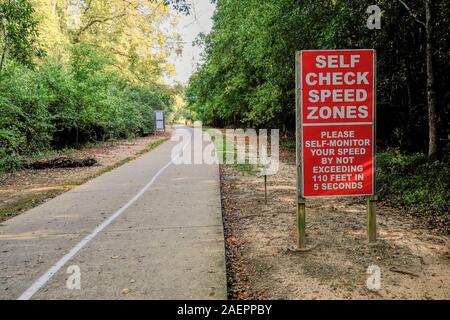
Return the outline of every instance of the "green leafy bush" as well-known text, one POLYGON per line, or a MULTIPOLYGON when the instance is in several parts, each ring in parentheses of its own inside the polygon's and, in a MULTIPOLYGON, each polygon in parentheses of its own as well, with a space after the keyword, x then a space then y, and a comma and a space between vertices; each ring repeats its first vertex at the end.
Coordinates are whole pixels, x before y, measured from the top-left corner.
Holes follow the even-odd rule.
POLYGON ((68 64, 48 58, 40 65, 33 69, 12 62, 8 63, 0 75, 0 171, 19 169, 22 158, 54 149, 78 147, 86 143, 146 135, 154 133, 154 110, 169 110, 172 99, 172 93, 167 87, 157 84, 136 84, 122 79, 113 69, 107 56, 85 44, 74 45, 68 64))
POLYGON ((20 166, 21 155, 30 154, 39 150, 47 149, 50 147, 52 136, 54 129, 51 123, 48 110, 49 94, 46 88, 38 81, 36 73, 30 70, 25 67, 13 64, 9 64, 5 69, 0 80, 0 108, 1 112, 0 121, 0 167, 9 170, 14 169, 20 166))
POLYGON ((380 195, 385 198, 395 203, 408 206, 418 210, 431 211, 437 214, 448 214, 450 211, 450 163, 449 159, 430 163, 425 156, 421 154, 405 155, 395 152, 387 152, 377 155, 377 188, 380 195))

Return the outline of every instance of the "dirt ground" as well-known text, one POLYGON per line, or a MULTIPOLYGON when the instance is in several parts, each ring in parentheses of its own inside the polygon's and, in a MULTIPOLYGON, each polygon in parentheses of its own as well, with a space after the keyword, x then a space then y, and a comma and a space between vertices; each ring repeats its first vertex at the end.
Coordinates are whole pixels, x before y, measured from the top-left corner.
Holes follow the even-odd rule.
POLYGON ((366 206, 363 198, 324 198, 307 201, 307 242, 315 246, 310 252, 292 253, 287 249, 296 245, 295 163, 294 152, 283 151, 281 157, 280 169, 277 175, 268 178, 268 205, 264 205, 264 189, 263 178, 254 175, 242 173, 231 166, 222 166, 221 171, 222 200, 226 238, 229 297, 233 299, 450 299, 450 238, 442 233, 434 233, 421 223, 405 216, 403 211, 384 205, 378 205, 378 225, 379 241, 373 246, 366 241, 366 206), (381 288, 377 291, 368 290, 366 283, 368 278, 367 267, 377 265, 381 271, 381 288))
POLYGON ((91 157, 97 160, 97 165, 90 167, 34 170, 24 170, 8 173, 0 174, 0 222, 10 218, 44 202, 87 181, 96 176, 132 159, 152 146, 152 144, 168 139, 171 133, 170 127, 165 134, 154 135, 127 140, 123 140, 103 143, 71 153, 70 156, 76 158, 84 158, 91 157))

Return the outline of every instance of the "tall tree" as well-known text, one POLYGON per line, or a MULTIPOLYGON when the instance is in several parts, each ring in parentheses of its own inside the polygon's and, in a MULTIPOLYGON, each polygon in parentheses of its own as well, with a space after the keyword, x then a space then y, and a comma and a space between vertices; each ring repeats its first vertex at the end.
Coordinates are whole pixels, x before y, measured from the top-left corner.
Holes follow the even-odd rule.
POLYGON ((426 40, 426 87, 428 111, 428 156, 430 160, 435 160, 439 158, 440 154, 439 144, 438 113, 437 108, 435 84, 434 63, 433 59, 434 53, 434 42, 433 25, 434 23, 432 13, 432 4, 431 0, 424 0, 425 14, 425 23, 418 16, 418 14, 411 10, 409 6, 404 1, 400 0, 400 2, 415 20, 417 22, 425 28, 426 40))
POLYGON ((0 0, 0 72, 1 72, 8 59, 14 60, 19 63, 29 66, 33 64, 33 58, 37 55, 42 55, 42 51, 39 47, 37 41, 37 22, 34 16, 34 10, 32 5, 29 0, 0 0))
POLYGON ((429 143, 428 156, 430 160, 435 160, 440 157, 439 142, 438 116, 435 85, 434 64, 433 60, 434 50, 433 24, 432 15, 431 0, 425 0, 426 14, 426 24, 425 24, 427 44, 426 51, 427 77, 427 93, 428 113, 429 135, 429 143))
POLYGON ((36 11, 40 33, 39 40, 44 48, 52 55, 67 62, 71 52, 71 46, 75 44, 88 44, 109 55, 113 63, 113 67, 124 77, 135 82, 152 83, 161 79, 163 74, 171 74, 175 68, 166 61, 171 52, 179 46, 179 36, 166 27, 175 23, 175 16, 169 7, 185 14, 189 14, 189 4, 184 0, 158 0, 154 1, 130 0, 31 0, 36 11))
POLYGON ((67 11, 67 0, 31 0, 35 11, 35 16, 38 22, 38 31, 39 35, 38 40, 41 46, 42 46, 49 56, 54 57, 61 61, 68 61, 70 53, 70 40, 67 31, 67 20, 65 12, 67 11))
POLYGON ((75 43, 84 42, 109 53, 113 60, 114 67, 121 72, 124 77, 134 81, 150 83, 159 79, 163 73, 170 72, 170 65, 166 64, 166 60, 176 42, 176 35, 164 30, 162 26, 173 22, 173 16, 166 5, 160 1, 122 0, 104 0, 100 1, 88 0, 80 3, 79 18, 80 24, 78 28, 73 28, 70 32, 75 43))

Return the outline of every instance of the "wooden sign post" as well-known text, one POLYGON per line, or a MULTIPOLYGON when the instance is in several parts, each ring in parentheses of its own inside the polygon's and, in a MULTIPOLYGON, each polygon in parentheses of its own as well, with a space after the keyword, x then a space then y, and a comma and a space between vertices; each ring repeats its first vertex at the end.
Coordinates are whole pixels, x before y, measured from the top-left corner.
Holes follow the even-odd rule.
POLYGON ((296 178, 297 186, 296 190, 297 198, 297 218, 298 240, 298 249, 304 249, 306 246, 306 236, 305 232, 306 222, 306 202, 301 188, 302 184, 302 174, 300 156, 302 142, 301 129, 301 113, 299 109, 301 106, 301 94, 300 79, 301 75, 300 52, 297 52, 296 57, 296 75, 295 79, 296 85, 296 102, 295 100, 296 108, 296 158, 297 180, 296 178))
POLYGON ((296 140, 297 168, 297 213, 299 238, 298 247, 303 250, 306 246, 305 239, 305 199, 312 197, 355 196, 368 196, 367 220, 369 242, 376 242, 376 222, 375 149, 376 96, 375 83, 375 50, 307 50, 296 53, 296 140))

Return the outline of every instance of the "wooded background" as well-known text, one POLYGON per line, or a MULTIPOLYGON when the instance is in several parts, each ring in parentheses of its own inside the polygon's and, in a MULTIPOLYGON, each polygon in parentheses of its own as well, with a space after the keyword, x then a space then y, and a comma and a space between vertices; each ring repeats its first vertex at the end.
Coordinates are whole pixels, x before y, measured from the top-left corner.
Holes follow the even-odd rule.
POLYGON ((211 126, 262 127, 279 128, 290 134, 294 133, 295 93, 294 88, 295 50, 309 49, 374 48, 377 52, 378 109, 377 140, 380 151, 395 148, 405 153, 426 152, 431 160, 439 159, 448 151, 449 133, 450 81, 450 2, 443 0, 389 0, 369 1, 355 0, 316 0, 312 1, 272 0, 217 0, 213 31, 208 36, 200 35, 198 43, 205 46, 204 64, 191 79, 187 94, 188 103, 196 118, 211 126), (366 12, 368 5, 379 5, 382 11, 380 30, 370 30, 366 24, 370 14, 366 12))
POLYGON ((153 110, 164 110, 170 114, 169 120, 180 118, 194 118, 214 127, 229 127, 280 128, 284 135, 283 146, 293 145, 295 104, 295 51, 305 49, 372 48, 377 50, 378 99, 377 122, 377 191, 381 197, 423 212, 445 215, 450 226, 450 168, 449 145, 450 95, 450 2, 443 0, 381 0, 373 2, 353 0, 216 0, 213 30, 209 35, 200 34, 195 43, 205 48, 202 65, 192 77, 187 90, 181 85, 167 86, 162 79, 175 71, 167 61, 170 54, 180 52, 182 41, 172 30, 175 12, 190 14, 189 0, 0 0, 0 172, 21 169, 23 160, 65 148, 79 148, 86 144, 150 134, 154 131, 153 110), (380 31, 367 28, 368 5, 378 5, 382 11, 380 31))
POLYGON ((184 1, 96 0, 0 0, 0 171, 20 168, 22 159, 54 149, 75 148, 89 142, 126 138, 154 133, 154 110, 164 110, 169 113, 175 105, 182 88, 166 86, 162 81, 163 77, 174 72, 173 66, 167 63, 168 56, 178 48, 178 36, 169 30, 174 21, 174 13, 169 10, 169 4, 184 13, 188 10, 184 1))

